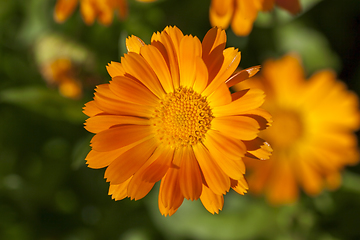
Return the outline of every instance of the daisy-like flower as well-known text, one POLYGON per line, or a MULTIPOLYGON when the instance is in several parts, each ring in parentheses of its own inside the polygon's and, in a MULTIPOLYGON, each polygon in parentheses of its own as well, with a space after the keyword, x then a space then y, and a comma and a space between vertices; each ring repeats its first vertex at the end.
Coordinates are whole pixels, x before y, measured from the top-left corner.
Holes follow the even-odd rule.
MULTIPOLYGON (((93 24, 96 18, 98 18, 100 23, 106 26, 111 24, 113 19, 115 9, 123 20, 127 15, 127 0, 57 0, 54 13, 54 18, 57 22, 61 23, 65 21, 74 11, 79 1, 80 1, 80 9, 84 22, 89 25, 93 24)), ((152 2, 156 0, 136 0, 143 2, 152 2)))
POLYGON ((50 85, 58 86, 60 93, 64 96, 69 98, 76 99, 80 98, 82 94, 82 87, 80 81, 76 77, 76 76, 73 64, 69 58, 58 58, 46 64, 43 64, 41 71, 44 77, 50 85))
POLYGON ((260 67, 254 67, 243 70, 233 75, 240 61, 240 54, 236 48, 225 48, 226 40, 225 31, 215 28, 210 29, 202 42, 196 37, 185 35, 176 27, 167 27, 160 33, 154 33, 151 39, 151 44, 147 45, 140 39, 134 36, 129 37, 126 42, 128 51, 121 59, 121 63, 113 62, 106 67, 112 78, 110 83, 97 86, 94 99, 85 105, 84 112, 88 117, 85 128, 96 135, 91 140, 92 149, 86 158, 88 166, 92 168, 106 168, 105 177, 110 184, 109 194, 117 201, 127 197, 137 200, 147 195, 157 181, 161 181, 158 202, 162 215, 172 215, 180 206, 185 198, 192 200, 200 199, 207 210, 212 213, 218 213, 223 207, 223 197, 231 188, 242 195, 249 189, 244 178, 245 168, 242 158, 246 156, 254 158, 267 159, 271 151, 269 145, 257 136, 260 130, 265 129, 270 119, 270 115, 260 108, 264 98, 262 90, 247 89, 231 94, 228 88, 235 84, 254 75, 260 67))
POLYGON ((298 14, 301 10, 299 0, 231 0, 212 0, 211 3, 209 12, 210 18, 210 22, 212 26, 218 26, 227 29, 231 23, 232 30, 235 34, 240 36, 244 36, 248 35, 251 31, 254 23, 257 17, 258 11, 269 11, 273 9, 275 3, 280 7, 288 11, 293 14, 298 14))
POLYGON ((318 194, 325 188, 334 189, 340 185, 341 179, 340 172, 345 165, 358 163, 359 157, 357 146, 357 139, 353 132, 359 128, 359 120, 358 99, 355 94, 347 90, 345 84, 336 79, 335 73, 330 70, 319 71, 313 75, 306 82, 302 67, 296 55, 287 55, 278 60, 269 60, 264 63, 261 75, 253 78, 251 82, 238 84, 234 88, 238 90, 248 87, 258 87, 266 92, 266 100, 263 107, 272 114, 274 122, 270 128, 262 132, 260 136, 265 138, 271 145, 274 150, 270 160, 261 162, 245 161, 250 174, 248 178, 250 190, 255 193, 264 193, 271 204, 278 204, 291 203, 298 199, 300 186, 305 193, 311 196, 318 194))

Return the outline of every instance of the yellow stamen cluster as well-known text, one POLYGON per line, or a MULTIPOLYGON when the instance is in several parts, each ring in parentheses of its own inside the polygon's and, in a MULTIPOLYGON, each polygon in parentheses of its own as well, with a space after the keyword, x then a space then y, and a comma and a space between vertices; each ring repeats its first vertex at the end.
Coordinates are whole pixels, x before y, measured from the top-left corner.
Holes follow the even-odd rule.
POLYGON ((172 93, 168 93, 155 110, 152 120, 153 120, 153 126, 160 141, 169 145, 174 148, 181 147, 179 146, 195 145, 204 138, 206 133, 211 128, 211 121, 214 117, 205 97, 190 88, 183 87, 179 87, 172 93))

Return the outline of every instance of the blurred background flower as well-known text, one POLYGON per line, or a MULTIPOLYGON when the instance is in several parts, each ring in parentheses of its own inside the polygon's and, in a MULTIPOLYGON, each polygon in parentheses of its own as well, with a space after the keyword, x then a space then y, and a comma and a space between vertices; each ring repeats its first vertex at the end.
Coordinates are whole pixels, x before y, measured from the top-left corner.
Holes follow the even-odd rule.
MULTIPOLYGON (((119 61, 126 51, 126 37, 133 34, 148 42, 153 32, 160 31, 167 25, 176 25, 184 32, 203 38, 210 27, 209 14, 210 0, 199 1, 187 0, 159 0, 149 4, 128 0, 129 15, 126 19, 119 21, 114 17, 111 25, 104 26, 96 20, 92 25, 85 25, 80 12, 76 10, 62 25, 54 21, 53 14, 57 0, 12 1, 0 1, 0 203, 0 239, 20 240, 35 239, 79 239, 84 240, 107 239, 133 240, 160 239, 253 239, 257 240, 292 239, 340 240, 360 238, 358 217, 360 213, 360 165, 348 166, 342 171, 342 183, 336 191, 324 191, 313 197, 302 194, 298 201, 292 204, 273 207, 264 198, 246 194, 242 196, 232 192, 227 193, 223 209, 220 214, 212 215, 203 207, 200 201, 185 201, 173 216, 165 218, 159 212, 157 205, 159 184, 141 201, 114 201, 107 195, 109 186, 103 179, 104 170, 94 170, 87 168, 84 159, 90 150, 89 143, 92 135, 82 128, 86 117, 81 111, 84 104, 92 99, 95 85, 108 82, 109 76, 104 66, 111 61, 119 61), (55 51, 59 58, 70 62, 74 69, 75 78, 81 82, 82 95, 76 99, 64 97, 43 75, 37 55, 37 43, 42 38, 53 34, 63 42, 70 43, 74 48, 54 43, 43 52, 55 51), (79 48, 87 56, 80 61, 71 54, 79 48), (93 59, 89 65, 86 59, 93 59), (71 52, 62 56, 61 52, 71 52)), ((296 51, 302 60, 306 80, 320 69, 329 68, 336 72, 337 78, 345 82, 349 89, 359 94, 360 62, 360 0, 300 0, 302 12, 294 17, 286 11, 276 7, 269 13, 259 12, 249 36, 238 37, 230 27, 227 31, 227 47, 237 47, 241 53, 242 59, 239 67, 243 69, 261 64, 270 58, 280 59, 287 52, 296 51)))
POLYGON ((316 72, 307 81, 299 58, 294 54, 289 54, 278 60, 267 60, 262 66, 261 74, 252 78, 251 81, 245 81, 235 86, 235 90, 240 90, 248 87, 259 88, 265 91, 267 97, 263 107, 272 114, 274 121, 271 128, 263 132, 261 136, 269 142, 274 150, 270 160, 262 162, 246 161, 248 168, 248 179, 251 193, 264 193, 270 203, 277 204, 292 203, 299 198, 299 186, 310 196, 318 195, 324 188, 335 189, 339 187, 341 183, 340 171, 348 164, 356 164, 359 160, 359 154, 357 140, 354 133, 360 126, 360 115, 358 98, 354 93, 347 91, 345 85, 336 79, 335 73, 331 70, 324 70, 316 72))
MULTIPOLYGON (((84 21, 87 25, 92 25, 97 17, 99 21, 103 25, 107 26, 111 24, 113 20, 114 13, 115 9, 121 19, 125 19, 128 14, 128 7, 127 0, 58 0, 55 6, 54 15, 54 19, 59 23, 64 22, 74 11, 79 1, 80 1, 80 9, 82 17, 84 21)), ((136 0, 142 2, 152 2, 157 0, 136 0)))
POLYGON ((248 35, 251 31, 254 23, 257 17, 259 11, 270 11, 273 9, 275 4, 280 7, 286 10, 294 15, 299 13, 301 10, 301 8, 299 0, 255 0, 251 1, 243 0, 211 0, 211 3, 209 13, 210 22, 212 26, 218 26, 224 29, 228 28, 230 24, 232 29, 235 34, 240 36, 244 36, 248 35))

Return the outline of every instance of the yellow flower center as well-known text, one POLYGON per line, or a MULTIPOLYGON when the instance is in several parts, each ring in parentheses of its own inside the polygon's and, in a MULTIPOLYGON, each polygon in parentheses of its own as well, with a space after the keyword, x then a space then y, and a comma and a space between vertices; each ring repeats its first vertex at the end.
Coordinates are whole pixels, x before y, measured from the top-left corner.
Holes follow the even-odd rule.
POLYGON ((194 145, 196 144, 204 138, 206 133, 211 128, 211 120, 214 118, 211 110, 205 97, 191 89, 184 87, 180 87, 172 93, 168 93, 156 108, 152 119, 154 128, 159 140, 166 144, 169 144, 171 147, 176 148, 181 146, 194 145))
POLYGON ((287 110, 281 110, 272 113, 273 117, 273 125, 263 133, 267 136, 263 137, 268 140, 271 145, 275 148, 280 149, 285 149, 293 146, 296 141, 300 139, 303 134, 303 123, 301 118, 299 114, 295 112, 287 110))

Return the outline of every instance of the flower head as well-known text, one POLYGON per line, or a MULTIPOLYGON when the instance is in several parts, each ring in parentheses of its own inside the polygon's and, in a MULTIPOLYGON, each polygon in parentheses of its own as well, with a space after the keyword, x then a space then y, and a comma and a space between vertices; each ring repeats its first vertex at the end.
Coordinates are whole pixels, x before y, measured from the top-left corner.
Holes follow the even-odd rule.
POLYGON ((250 174, 248 178, 250 188, 252 192, 257 193, 263 192, 271 203, 277 204, 294 202, 299 197, 299 186, 310 196, 320 193, 325 188, 334 189, 340 185, 340 171, 345 165, 357 163, 358 159, 357 139, 353 132, 359 128, 359 121, 358 98, 354 93, 347 91, 345 85, 336 79, 334 72, 327 70, 320 71, 311 76, 309 80, 305 81, 303 70, 298 59, 295 55, 288 55, 278 60, 268 60, 263 66, 261 76, 253 78, 251 82, 238 84, 235 89, 239 90, 244 87, 255 86, 262 88, 266 94, 266 100, 263 107, 272 114, 274 120, 272 127, 262 132, 262 136, 272 145, 274 151, 269 161, 259 162, 253 161, 245 162, 250 174))
MULTIPOLYGON (((93 24, 96 18, 98 18, 100 23, 104 25, 110 25, 112 22, 115 9, 121 18, 126 18, 127 14, 127 0, 62 0, 57 0, 54 13, 54 17, 57 22, 62 23, 72 14, 76 7, 79 1, 80 1, 80 9, 84 22, 89 25, 93 24)), ((151 2, 156 0, 136 0, 143 2, 151 2)))
POLYGON ((162 215, 172 215, 180 206, 185 198, 192 200, 200 199, 207 210, 214 213, 222 209, 224 195, 232 188, 241 195, 249 189, 244 178, 245 168, 242 158, 246 155, 253 158, 268 159, 271 149, 266 142, 257 137, 259 131, 266 128, 270 118, 269 114, 260 108, 264 98, 262 90, 247 89, 231 94, 229 87, 255 74, 260 67, 249 68, 233 75, 240 61, 240 54, 236 48, 225 48, 226 40, 225 31, 215 28, 210 29, 202 42, 196 37, 185 35, 176 27, 166 27, 164 31, 152 34, 151 44, 146 44, 140 39, 134 36, 129 37, 126 42, 128 51, 121 59, 121 63, 113 62, 106 67, 112 78, 110 83, 97 86, 94 100, 87 103, 83 111, 88 117, 85 128, 96 135, 91 140, 92 149, 86 158, 89 168, 106 168, 105 177, 110 184, 109 194, 117 201, 127 197, 135 200, 143 198, 152 188, 156 182, 161 181, 158 202, 162 215))
POLYGON ((275 3, 280 7, 288 11, 293 14, 299 13, 301 9, 300 5, 299 0, 250 0, 252 1, 244 0, 212 0, 211 3, 209 12, 210 16, 210 22, 212 26, 217 26, 221 27, 225 30, 231 24, 232 29, 236 35, 243 36, 248 35, 251 31, 254 23, 257 17, 258 11, 269 11, 273 8, 275 3))

